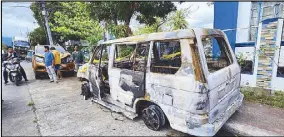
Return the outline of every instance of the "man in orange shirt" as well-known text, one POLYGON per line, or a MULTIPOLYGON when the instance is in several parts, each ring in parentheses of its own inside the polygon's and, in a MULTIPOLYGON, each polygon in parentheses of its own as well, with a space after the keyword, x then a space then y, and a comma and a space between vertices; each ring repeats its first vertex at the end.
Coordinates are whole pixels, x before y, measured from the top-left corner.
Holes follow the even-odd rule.
POLYGON ((61 62, 60 53, 54 48, 56 47, 51 47, 50 49, 52 52, 54 56, 55 70, 57 74, 59 80, 60 79, 61 80, 62 79, 62 75, 60 70, 61 62))

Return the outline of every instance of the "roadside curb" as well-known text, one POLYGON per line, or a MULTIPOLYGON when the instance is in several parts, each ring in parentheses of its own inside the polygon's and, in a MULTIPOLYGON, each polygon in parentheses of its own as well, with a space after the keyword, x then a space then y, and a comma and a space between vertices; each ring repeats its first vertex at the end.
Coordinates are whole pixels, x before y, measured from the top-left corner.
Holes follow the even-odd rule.
POLYGON ((254 127, 250 125, 237 123, 238 122, 228 121, 224 124, 223 128, 229 132, 230 132, 237 135, 242 136, 281 136, 281 135, 274 132, 268 131, 264 129, 261 129, 257 127, 254 127))

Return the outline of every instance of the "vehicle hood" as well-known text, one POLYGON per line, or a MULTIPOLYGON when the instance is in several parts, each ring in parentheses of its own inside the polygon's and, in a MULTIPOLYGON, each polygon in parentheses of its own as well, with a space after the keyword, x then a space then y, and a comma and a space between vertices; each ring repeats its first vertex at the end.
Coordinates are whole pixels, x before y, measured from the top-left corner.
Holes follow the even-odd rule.
MULTIPOLYGON (((68 56, 70 56, 72 55, 68 52, 64 52, 60 53, 60 58, 62 59, 68 56)), ((44 58, 44 54, 42 54, 36 53, 35 56, 39 57, 44 58)))

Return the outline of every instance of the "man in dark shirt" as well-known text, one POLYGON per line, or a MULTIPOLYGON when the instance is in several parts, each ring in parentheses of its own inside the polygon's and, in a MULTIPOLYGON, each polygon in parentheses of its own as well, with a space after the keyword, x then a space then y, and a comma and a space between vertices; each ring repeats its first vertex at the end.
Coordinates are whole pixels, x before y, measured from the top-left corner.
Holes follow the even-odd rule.
POLYGON ((83 63, 84 59, 83 53, 82 52, 78 50, 78 46, 75 46, 74 51, 72 54, 73 59, 75 64, 75 71, 77 72, 79 68, 83 63))
MULTIPOLYGON (((16 52, 14 52, 12 47, 8 47, 8 52, 6 53, 2 56, 4 62, 5 61, 15 58, 18 58, 18 56, 16 52)), ((3 74, 4 80, 6 85, 8 82, 8 71, 7 73, 6 69, 4 69, 3 74)), ((20 70, 22 75, 26 82, 27 81, 28 81, 26 74, 24 70, 20 64, 20 70)))

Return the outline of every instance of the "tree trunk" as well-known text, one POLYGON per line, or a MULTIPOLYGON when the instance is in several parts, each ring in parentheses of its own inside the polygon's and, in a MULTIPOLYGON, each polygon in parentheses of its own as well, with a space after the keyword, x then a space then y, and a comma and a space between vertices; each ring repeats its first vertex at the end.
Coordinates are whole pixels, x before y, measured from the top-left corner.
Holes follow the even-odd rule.
POLYGON ((131 36, 133 34, 131 29, 129 25, 130 25, 130 21, 132 16, 132 13, 130 17, 127 17, 129 18, 125 21, 125 25, 127 29, 126 33, 127 31, 127 36, 131 36))

